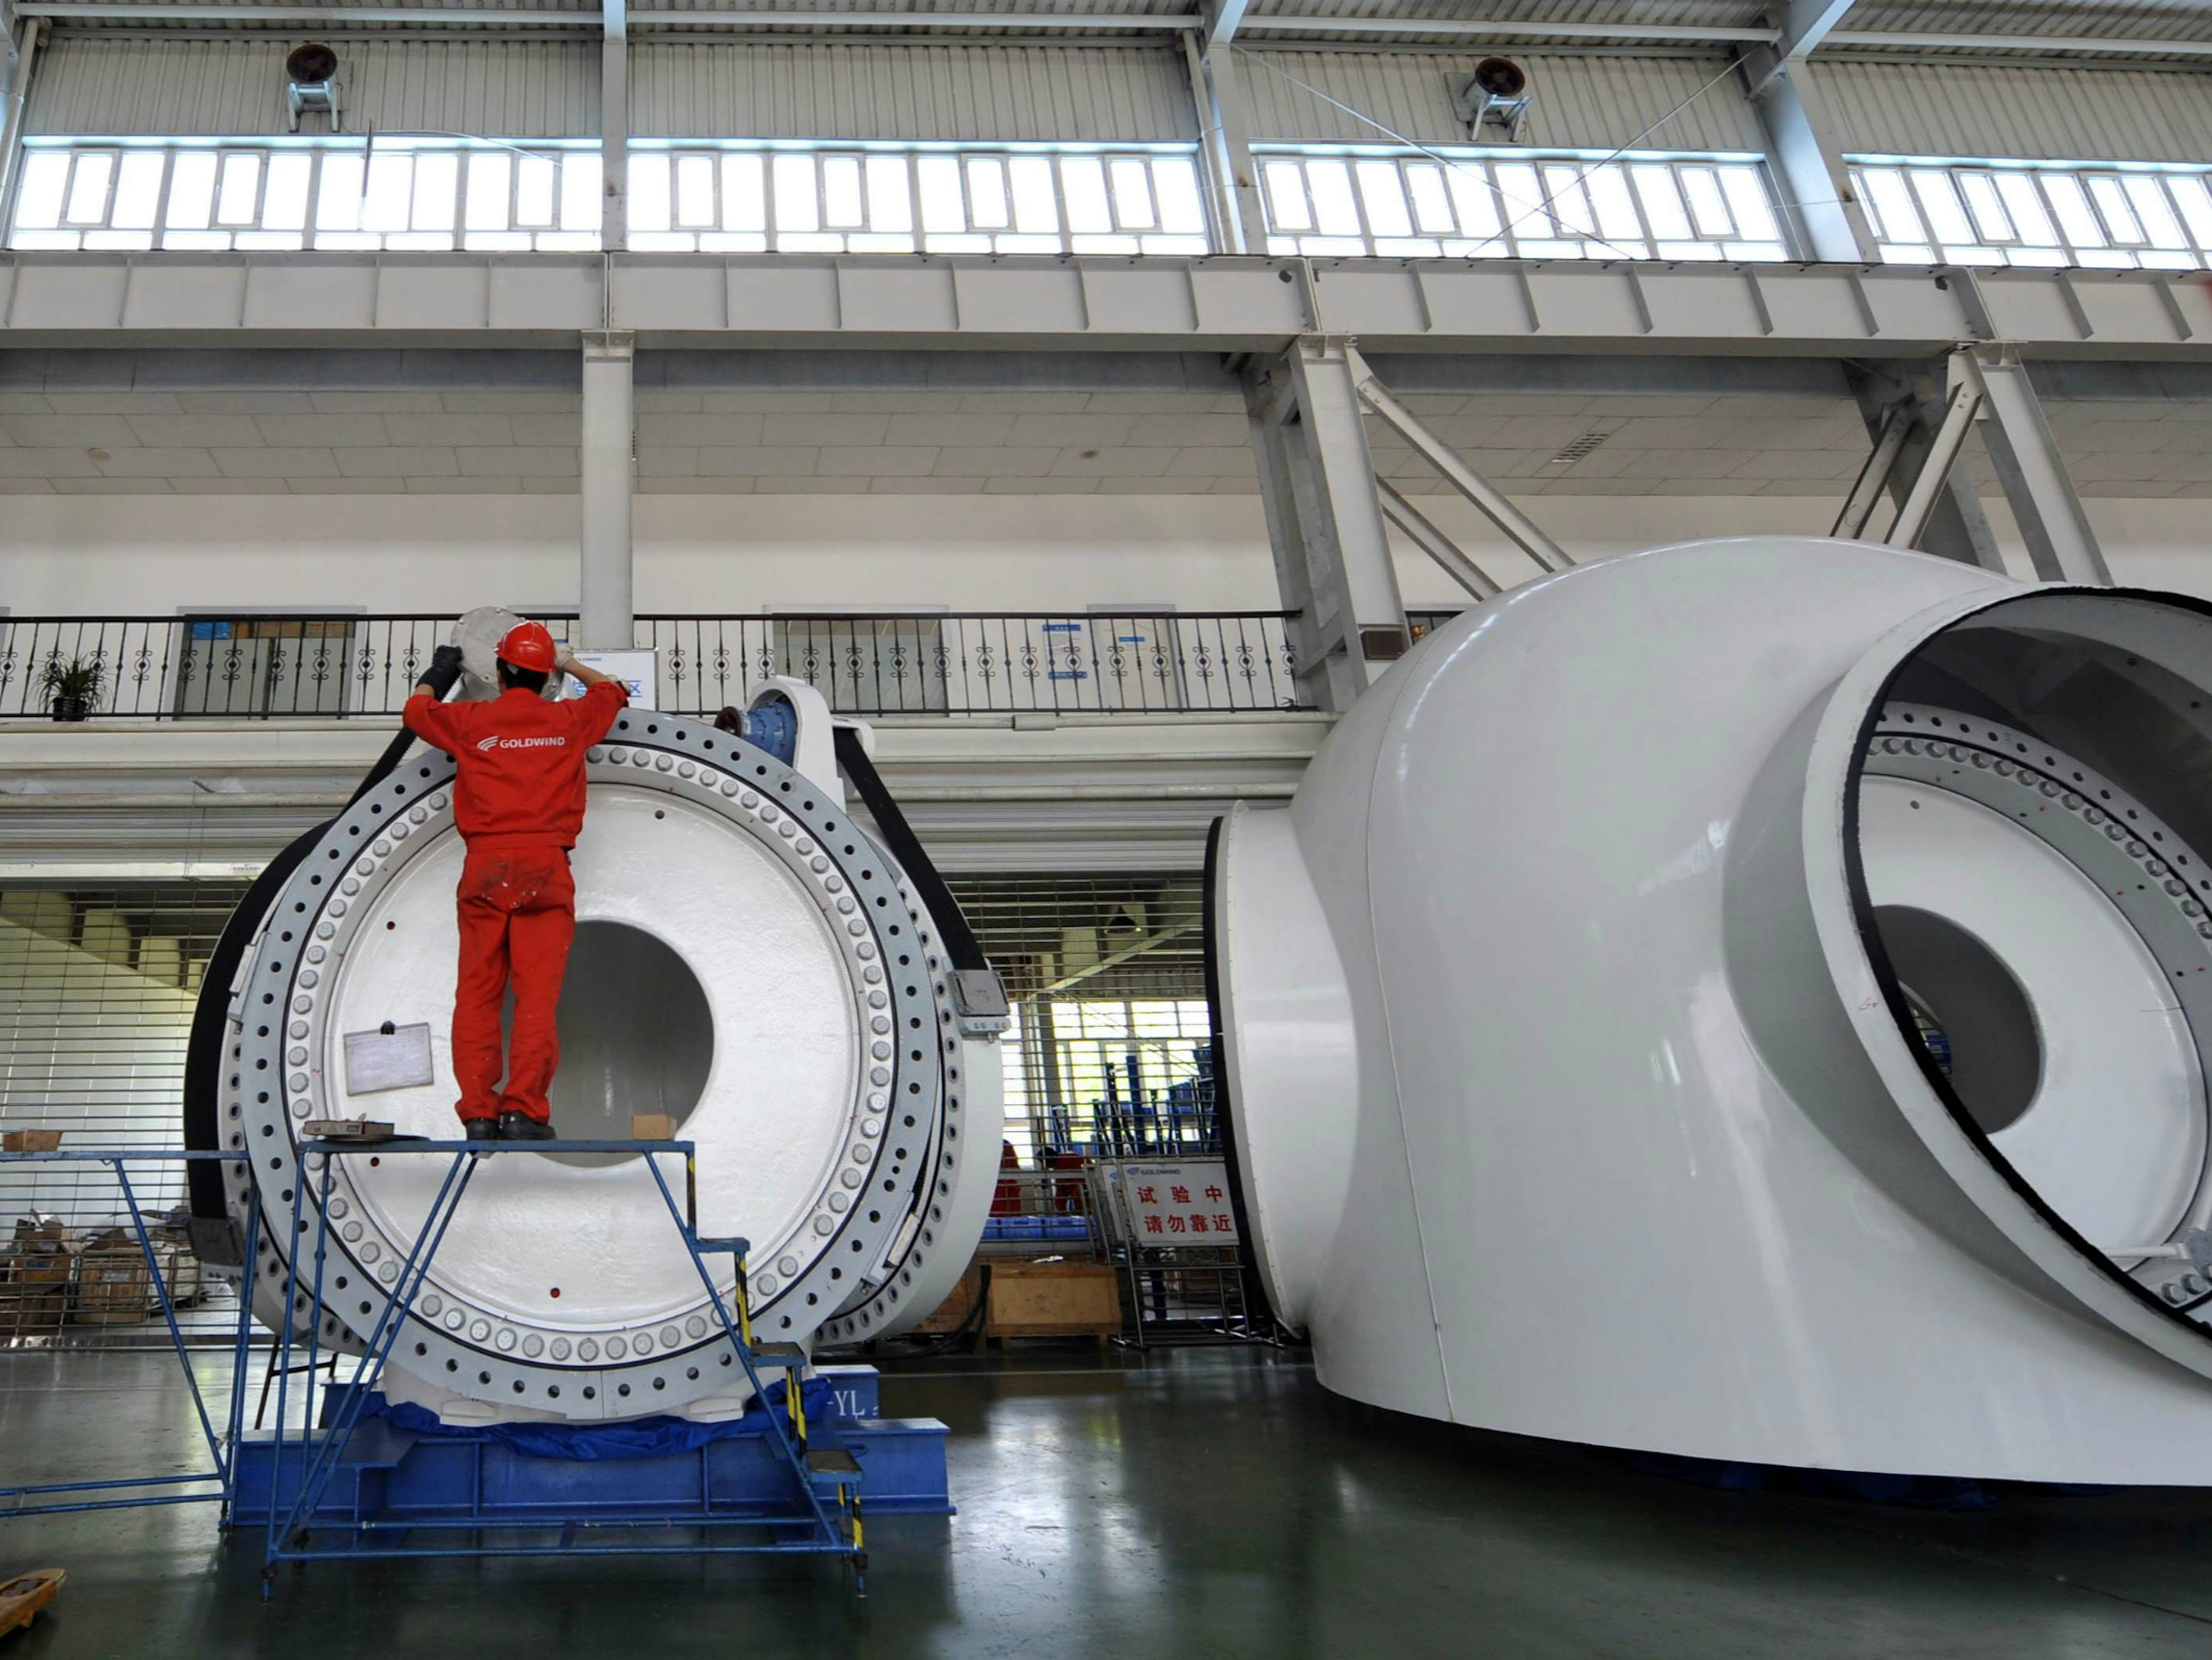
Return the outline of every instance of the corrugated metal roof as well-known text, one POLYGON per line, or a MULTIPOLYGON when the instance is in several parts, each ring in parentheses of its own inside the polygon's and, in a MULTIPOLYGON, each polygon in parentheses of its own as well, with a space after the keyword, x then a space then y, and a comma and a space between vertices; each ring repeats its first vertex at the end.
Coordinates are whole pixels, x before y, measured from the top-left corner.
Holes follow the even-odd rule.
POLYGON ((2086 66, 2065 68, 1983 64, 1927 65, 1840 59, 1815 63, 1816 80, 1827 98, 1833 131, 1846 151, 2042 159, 2204 161, 2212 156, 2212 100, 2204 74, 2086 66))
MULTIPOLYGON (((163 40, 82 33, 60 35, 40 57, 29 101, 27 130, 32 134, 221 135, 283 133, 288 125, 283 63, 293 40, 279 34, 250 41, 163 40)), ((514 138, 592 136, 598 133, 598 51, 585 41, 379 40, 352 42, 343 51, 345 114, 349 129, 384 132, 455 131, 514 138)))
POLYGON ((702 44, 646 41, 631 49, 630 111, 635 132, 661 137, 724 136, 1002 142, 1081 139, 1106 142, 1190 142, 1196 138, 1194 112, 1182 58, 1163 45, 1137 51, 1006 42, 900 46, 804 41, 778 43, 751 40, 702 44))
MULTIPOLYGON (((1766 28, 1772 0, 1502 0, 1478 6, 1463 0, 1253 0, 1246 22, 1248 44, 1288 45, 1299 34, 1269 26, 1271 20, 1313 18, 1326 25, 1309 31, 1320 46, 1403 45, 1438 49, 1561 46, 1655 48, 1650 30, 1719 30, 1701 44, 1725 50, 1731 33, 1753 40, 1766 28), (1447 33, 1402 30, 1421 21, 1479 27, 1458 41, 1447 33)), ((636 34, 770 32, 778 38, 973 38, 1016 34, 1036 39, 1067 37, 1065 27, 1024 27, 1025 16, 1093 23, 1096 33, 1147 41, 1156 31, 1131 22, 1193 18, 1197 0, 631 0, 636 34), (829 20, 763 26, 763 18, 799 14, 862 14, 871 20, 850 26, 829 20), (932 15, 980 19, 961 26, 929 22, 932 15), (885 19, 912 15, 913 25, 885 19)), ((2052 40, 2112 41, 2111 53, 2077 48, 2073 54, 2157 56, 2144 42, 2212 46, 2212 0, 1860 0, 1842 21, 1835 57, 1883 49, 1883 34, 1933 34, 1943 42, 1908 47, 1917 56, 2006 56, 2028 50, 2056 58, 2052 40)), ((327 0, 325 30, 406 30, 407 20, 363 21, 346 14, 367 6, 389 20, 397 12, 488 30, 524 21, 542 30, 574 17, 579 31, 591 28, 599 0, 327 0)), ((265 23, 289 32, 313 32, 317 25, 293 17, 313 0, 132 0, 127 17, 71 17, 64 27, 213 30, 265 23)))

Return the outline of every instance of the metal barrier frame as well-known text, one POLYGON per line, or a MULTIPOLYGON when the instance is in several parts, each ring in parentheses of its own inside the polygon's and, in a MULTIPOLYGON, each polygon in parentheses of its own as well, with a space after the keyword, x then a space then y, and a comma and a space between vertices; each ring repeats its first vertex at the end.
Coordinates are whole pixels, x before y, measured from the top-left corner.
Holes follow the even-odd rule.
POLYGON ((0 1169, 29 1163, 102 1163, 114 1170, 159 1303, 174 1351, 189 1388, 212 1466, 208 1471, 179 1475, 0 1487, 0 1518, 207 1502, 219 1503, 222 1522, 227 1525, 237 1489, 236 1451, 241 1440, 246 1375, 253 1329, 253 1290, 261 1220, 259 1186, 253 1187, 241 1256, 238 1321, 226 1429, 218 1437, 190 1359, 190 1353, 142 1210, 128 1175, 128 1165, 205 1160, 243 1163, 252 1156, 246 1152, 170 1149, 75 1149, 0 1154, 0 1169), (115 1493, 123 1496, 67 1502, 24 1502, 92 1493, 115 1493), (160 1492, 157 1489, 194 1487, 214 1483, 212 1491, 160 1492))
MULTIPOLYGON (((298 1441, 289 1439, 287 1407, 299 1322, 288 1317, 278 1336, 278 1402, 264 1566, 263 1600, 270 1598, 279 1562, 394 1558, 823 1554, 851 1561, 859 1593, 865 1589, 857 1492, 848 1501, 844 1482, 817 1471, 806 1455, 805 1409, 792 1373, 807 1362, 797 1345, 753 1346, 746 1289, 746 1239, 702 1239, 697 1232, 695 1148, 691 1141, 552 1140, 527 1142, 396 1140, 364 1143, 302 1141, 301 1159, 321 1158, 307 1335, 306 1400, 298 1441), (508 1512, 379 1522, 356 1518, 340 1545, 312 1544, 315 1516, 397 1338, 426 1284, 439 1248, 483 1158, 502 1153, 641 1153, 758 1400, 767 1405, 759 1367, 783 1370, 794 1438, 771 1408, 768 1427, 802 1501, 787 1513, 747 1515, 678 1513, 629 1517, 508 1512), (314 1367, 319 1352, 331 1187, 339 1159, 365 1151, 380 1158, 408 1154, 448 1156, 450 1163, 325 1432, 316 1438, 314 1367), (578 1545, 577 1533, 600 1528, 677 1528, 700 1530, 697 1543, 578 1545), (735 1315, 716 1287, 705 1256, 728 1253, 736 1261, 735 1315), (559 1544, 495 1546, 476 1536, 516 1529, 560 1532, 559 1544), (712 1530, 735 1527, 806 1530, 805 1538, 724 1541, 712 1530), (301 1459, 302 1480, 288 1510, 279 1516, 285 1456, 294 1449, 301 1459), (686 1194, 680 1209, 655 1159, 671 1153, 684 1158, 686 1194), (453 1541, 416 1546, 373 1537, 387 1528, 401 1538, 414 1531, 443 1532, 453 1541), (823 1501, 823 1486, 835 1489, 839 1512, 834 1519, 823 1501)), ((298 1306, 302 1269, 305 1181, 294 1183, 284 1302, 288 1313, 298 1306)))

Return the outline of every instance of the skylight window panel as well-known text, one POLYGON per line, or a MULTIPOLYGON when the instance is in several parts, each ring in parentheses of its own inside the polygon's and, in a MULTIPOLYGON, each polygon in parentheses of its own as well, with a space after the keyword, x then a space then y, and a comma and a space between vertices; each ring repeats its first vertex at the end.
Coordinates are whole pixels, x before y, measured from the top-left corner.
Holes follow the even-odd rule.
POLYGON ((96 152, 78 155, 63 217, 66 224, 81 226, 103 224, 107 215, 109 185, 114 171, 115 158, 110 154, 96 152))
POLYGON ((1105 168, 1095 157, 1071 156, 1061 159, 1061 182, 1069 230, 1078 235, 1096 235, 1110 232, 1114 229, 1114 219, 1109 197, 1105 168))
MULTIPOLYGON (((1758 169, 1747 166, 1727 166, 1716 170, 1734 218, 1736 233, 1745 243, 1764 246, 1781 241, 1781 231, 1767 197, 1758 169)), ((1769 257, 1747 254, 1741 257, 1769 257)))
POLYGON ((1442 167, 1430 163, 1414 163, 1405 170, 1408 195, 1417 225, 1424 233, 1450 237, 1458 228, 1442 167))
MULTIPOLYGON (((1035 236, 1056 236, 1060 229, 1059 210, 1054 188, 1052 159, 1042 156, 1024 155, 1012 158, 1008 163, 1009 188, 1014 203, 1016 230, 1035 236)), ((1042 247, 1031 247, 1029 251, 1046 252, 1042 247)))
POLYGON ((1628 169, 1652 234, 1662 241, 1688 241, 1695 234, 1674 171, 1665 165, 1638 165, 1628 169))
POLYGON ((1413 227, 1404 182, 1394 161, 1381 160, 1359 162, 1356 172, 1369 232, 1377 239, 1395 239, 1410 237, 1413 227))
MULTIPOLYGON (((773 158, 771 170, 773 185, 773 206, 779 248, 799 246, 786 240, 792 234, 808 235, 820 230, 820 217, 814 159, 806 155, 779 154, 773 158)), ((818 247, 801 251, 822 251, 818 247)))
POLYGON ((632 234, 665 233, 670 230, 672 212, 670 159, 664 154, 631 154, 627 171, 629 224, 632 234))
POLYGON ((1326 236, 1358 238, 1362 229, 1353 194, 1350 171, 1343 161, 1332 159, 1317 159, 1307 162, 1306 173, 1316 229, 1326 236))
POLYGON ((159 152, 140 152, 126 154, 120 162, 114 196, 108 223, 118 230, 150 230, 157 223, 161 190, 169 158, 159 152))
POLYGON ((1149 230, 1159 222, 1154 207, 1150 171, 1143 160, 1124 158, 1112 159, 1108 168, 1115 222, 1125 229, 1136 230, 1149 230))
POLYGON ((2033 177, 2026 173, 2010 171, 1995 175, 1994 183, 2020 241, 2040 248, 2056 248, 2060 239, 2033 177))
POLYGON ((229 153, 222 156, 215 207, 215 223, 230 227, 250 227, 257 222, 262 163, 261 156, 246 153, 229 153))
POLYGON ((758 154, 730 154, 721 159, 722 225, 726 231, 740 233, 764 232, 767 226, 766 183, 763 158, 758 154))
POLYGON ((418 155, 415 161, 410 228, 418 232, 451 232, 455 221, 459 177, 459 156, 448 151, 432 151, 418 155))
POLYGON ((874 155, 866 159, 867 223, 875 234, 904 236, 911 250, 913 226, 913 205, 908 159, 900 156, 874 155))
POLYGON ((859 160, 853 157, 830 157, 821 161, 823 223, 839 228, 857 228, 865 223, 864 195, 859 160))
POLYGON ((2147 240, 2121 181, 2111 176, 2092 176, 2086 182, 2088 194, 2112 242, 2119 246, 2139 246, 2147 240))
POLYGON ((535 156, 519 159, 515 177, 514 221, 518 226, 538 229, 550 229, 557 223, 556 194, 559 171, 552 160, 535 156))
POLYGON ((1001 230, 1010 225, 1009 202, 1004 161, 995 158, 975 158, 967 162, 969 223, 978 230, 1001 230))
POLYGON ((2145 241, 2154 249, 2170 251, 2185 250, 2189 243, 2159 178, 2138 174, 2126 177, 2124 183, 2127 197, 2145 233, 2145 241))
POLYGON ((2004 243, 2016 241, 2017 234, 2003 203, 1996 182, 1990 174, 1968 171, 1958 176, 1958 184, 1974 230, 1981 241, 1991 243, 2004 243))
POLYGON ((179 153, 172 163, 164 227, 170 232, 203 230, 209 227, 213 207, 218 159, 211 151, 191 150, 179 153))
POLYGON ((677 159, 675 169, 675 222, 682 228, 693 230, 712 228, 717 223, 718 212, 715 197, 715 165, 713 158, 704 155, 685 155, 677 159))
POLYGON ((961 185, 961 163, 950 156, 924 156, 918 158, 915 164, 917 190, 920 196, 923 231, 927 234, 957 234, 966 230, 969 223, 961 185))
POLYGON ((1313 224, 1306 195, 1304 169, 1296 161, 1268 161, 1260 168, 1269 222, 1279 230, 1296 231, 1310 230, 1313 224))
POLYGON ((1679 171, 1680 182, 1688 203, 1697 232, 1703 237, 1724 238, 1733 235, 1735 229, 1724 191, 1712 167, 1683 167, 1679 171))
POLYGON ((563 234, 558 241, 542 233, 537 240, 541 250, 577 251, 595 247, 601 229, 604 180, 603 161, 596 152, 565 151, 558 168, 560 190, 560 225, 563 234))
MULTIPOLYGON (((506 230, 511 223, 512 158, 504 153, 480 151, 467 159, 463 224, 472 248, 486 245, 474 240, 478 233, 489 234, 506 230)), ((526 236, 522 245, 529 246, 526 236)))
POLYGON ((1158 213, 1158 224, 1162 233, 1186 238, 1204 238, 1207 228, 1194 158, 1180 155, 1155 157, 1150 169, 1158 213))
POLYGON ((65 152, 37 151, 25 158, 19 177, 15 218, 16 228, 22 230, 47 230, 59 226, 68 188, 73 158, 65 152))

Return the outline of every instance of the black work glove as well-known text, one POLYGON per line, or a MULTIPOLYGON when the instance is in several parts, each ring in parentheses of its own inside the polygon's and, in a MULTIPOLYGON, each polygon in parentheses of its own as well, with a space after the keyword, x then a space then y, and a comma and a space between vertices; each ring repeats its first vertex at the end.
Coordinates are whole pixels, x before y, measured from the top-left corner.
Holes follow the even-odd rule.
POLYGON ((448 694, 459 677, 463 665, 463 650, 456 645, 447 644, 435 649, 429 666, 422 675, 422 681, 429 685, 441 700, 448 694))

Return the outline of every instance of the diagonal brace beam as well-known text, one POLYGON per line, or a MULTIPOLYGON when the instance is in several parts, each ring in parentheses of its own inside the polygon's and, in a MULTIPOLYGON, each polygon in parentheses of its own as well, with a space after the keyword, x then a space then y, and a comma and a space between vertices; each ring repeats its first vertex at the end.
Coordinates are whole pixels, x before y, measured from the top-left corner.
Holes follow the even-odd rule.
POLYGON ((1557 571, 1573 565, 1573 559, 1500 491, 1465 465, 1450 446, 1433 434, 1378 381, 1371 368, 1356 350, 1347 347, 1354 384, 1363 404, 1396 432, 1503 534, 1545 571, 1557 571))
POLYGON ((1478 602, 1493 597, 1502 590, 1473 559, 1386 479, 1378 476, 1375 481, 1381 508, 1385 517, 1401 529, 1449 576, 1478 602))

